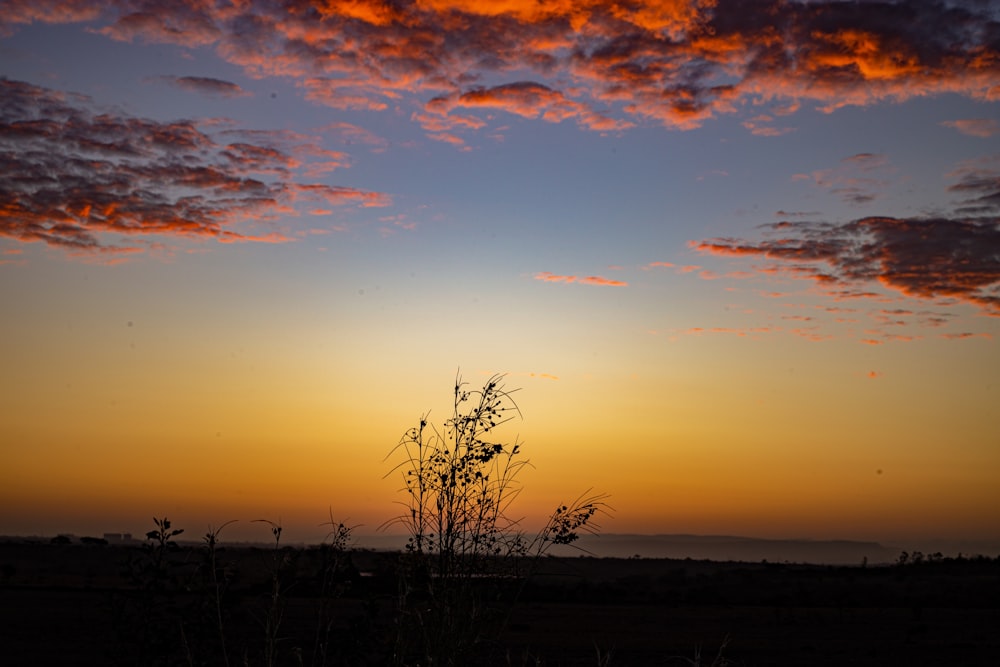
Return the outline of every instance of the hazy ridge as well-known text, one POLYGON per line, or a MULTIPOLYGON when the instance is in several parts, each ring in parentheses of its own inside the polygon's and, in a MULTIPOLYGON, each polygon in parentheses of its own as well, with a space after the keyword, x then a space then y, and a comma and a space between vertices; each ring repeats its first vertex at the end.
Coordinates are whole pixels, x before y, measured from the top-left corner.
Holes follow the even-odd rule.
MULTIPOLYGON (((938 552, 950 557, 962 554, 967 556, 984 555, 993 557, 1000 554, 1000 540, 963 541, 953 540, 928 540, 915 543, 884 544, 873 541, 839 540, 775 539, 719 535, 667 534, 652 535, 635 534, 582 535, 575 547, 557 547, 552 552, 557 555, 591 555, 599 557, 628 558, 633 557, 755 562, 761 561, 845 565, 858 565, 865 561, 872 565, 896 562, 902 551, 921 551, 926 554, 938 552)), ((361 535, 355 540, 358 547, 381 549, 401 549, 405 544, 405 537, 393 535, 361 535)))

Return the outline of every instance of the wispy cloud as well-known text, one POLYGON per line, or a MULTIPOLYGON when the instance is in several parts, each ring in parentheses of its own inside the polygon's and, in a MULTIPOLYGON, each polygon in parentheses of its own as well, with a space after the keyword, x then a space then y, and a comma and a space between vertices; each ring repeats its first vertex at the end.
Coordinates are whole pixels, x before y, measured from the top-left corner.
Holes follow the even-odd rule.
POLYGON ((267 224, 284 215, 297 214, 298 203, 374 206, 387 204, 388 198, 380 193, 296 181, 294 172, 304 164, 281 147, 278 134, 243 134, 238 141, 219 141, 233 132, 216 130, 212 124, 189 121, 161 122, 121 114, 92 112, 89 99, 11 80, 0 78, 0 235, 24 242, 40 242, 77 253, 129 254, 163 236, 228 241, 286 242, 293 238, 267 224), (250 141, 267 137, 271 142, 250 141))
POLYGON ((947 121, 941 122, 942 125, 953 128, 966 135, 985 138, 1000 134, 1000 121, 993 119, 958 119, 960 120, 947 121))
POLYGON ((875 200, 888 185, 887 176, 894 171, 885 155, 869 153, 859 153, 842 159, 840 164, 834 168, 815 171, 809 174, 795 174, 792 180, 812 180, 816 186, 827 190, 847 203, 858 205, 867 204, 875 200))
MULTIPOLYGON (((91 30, 117 40, 209 47, 253 77, 290 77, 316 102, 343 109, 390 110, 425 105, 423 118, 438 113, 450 124, 453 117, 481 113, 483 122, 498 111, 555 122, 570 121, 593 131, 619 131, 646 121, 678 129, 692 129, 720 115, 748 113, 746 128, 756 134, 781 135, 794 124, 776 121, 807 105, 831 112, 839 108, 953 93, 984 101, 1000 100, 1000 62, 994 37, 999 25, 989 3, 912 0, 905 2, 821 0, 762 4, 756 0, 667 0, 647 3, 618 0, 533 0, 494 2, 443 0, 391 3, 380 0, 216 3, 212 2, 156 3, 139 0, 109 0, 100 4, 69 0, 13 0, 5 4, 0 30, 9 32, 28 22, 88 22, 91 30)), ((439 138, 451 141, 476 128, 457 125, 431 132, 439 138)), ((993 132, 989 125, 959 119, 954 126, 961 131, 993 132)), ((184 85, 210 89, 208 82, 188 81, 184 85)))
POLYGON ((961 165, 951 176, 958 177, 958 182, 948 188, 950 192, 958 193, 967 198, 960 202, 958 212, 968 215, 997 215, 1000 211, 1000 167, 992 166, 997 160, 997 155, 986 159, 961 165))
POLYGON ((771 125, 775 120, 771 115, 763 114, 744 121, 743 126, 750 131, 752 135, 775 137, 784 135, 795 131, 795 128, 786 126, 778 127, 771 125))
POLYGON ((820 212, 816 211, 791 211, 779 210, 775 212, 775 217, 784 219, 791 218, 816 217, 820 215, 820 212))
POLYGON ((337 137, 340 141, 347 145, 358 144, 368 146, 373 152, 380 153, 385 151, 389 144, 388 140, 375 134, 369 130, 353 124, 345 122, 334 122, 319 129, 323 132, 337 137))
POLYGON ((760 334, 769 334, 781 330, 768 326, 762 327, 749 327, 745 328, 735 327, 693 327, 680 332, 681 334, 699 336, 709 334, 723 334, 734 335, 740 337, 754 336, 760 334))
POLYGON ((941 334, 941 338, 956 340, 962 340, 976 338, 981 338, 990 339, 993 337, 988 333, 982 333, 963 332, 959 333, 951 333, 941 334))
POLYGON ((610 279, 598 276, 555 275, 549 272, 542 272, 534 275, 534 279, 546 282, 567 283, 574 283, 586 285, 607 286, 614 286, 621 287, 629 284, 625 281, 610 279))

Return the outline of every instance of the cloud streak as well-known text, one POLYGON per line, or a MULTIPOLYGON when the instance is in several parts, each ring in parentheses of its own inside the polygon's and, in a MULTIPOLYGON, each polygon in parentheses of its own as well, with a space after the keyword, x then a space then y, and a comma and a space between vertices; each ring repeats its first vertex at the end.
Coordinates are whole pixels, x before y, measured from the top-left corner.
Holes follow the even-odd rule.
POLYGON ((953 128, 965 135, 986 138, 1000 134, 1000 121, 993 119, 980 119, 962 119, 951 121, 945 121, 941 123, 944 126, 953 128))
MULTIPOLYGON (((750 132, 778 136, 793 130, 786 119, 806 104, 826 111, 932 95, 956 94, 984 101, 1000 100, 1000 24, 988 3, 935 0, 888 1, 668 0, 629 2, 622 0, 509 0, 501 2, 447 0, 262 3, 156 3, 143 0, 111 0, 98 6, 73 0, 15 0, 6 4, 0 30, 9 32, 29 22, 88 22, 90 29, 117 40, 214 48, 217 54, 254 77, 291 77, 311 100, 337 108, 376 110, 423 107, 418 123, 436 114, 445 128, 427 132, 435 138, 463 145, 458 133, 478 130, 467 114, 476 114, 482 124, 496 111, 554 122, 570 120, 591 131, 620 131, 647 121, 678 129, 692 129, 717 116, 751 110, 744 122, 750 132)), ((175 84, 222 94, 226 86, 182 76, 175 84)), ((979 136, 996 128, 976 121, 954 121, 956 129, 979 136)))
POLYGON ((238 97, 249 96, 248 92, 243 90, 240 86, 232 82, 209 77, 164 75, 155 77, 150 77, 150 81, 164 83, 172 87, 189 92, 212 96, 231 97, 238 97))
POLYGON ((246 140, 220 142, 207 127, 194 121, 160 122, 121 114, 93 112, 88 97, 70 95, 22 82, 0 78, 0 235, 24 242, 40 242, 77 253, 132 253, 163 237, 210 239, 222 242, 285 242, 293 239, 266 224, 283 215, 296 215, 299 202, 367 206, 385 205, 390 200, 383 194, 319 184, 298 183, 293 172, 303 164, 281 148, 279 134, 248 135, 256 139, 269 138, 272 143, 246 140), (249 230, 264 225, 264 231, 249 230))
POLYGON ((545 282, 564 283, 568 284, 575 283, 584 285, 603 286, 623 287, 629 284, 625 281, 610 279, 598 276, 555 275, 549 272, 541 272, 534 275, 534 279, 545 282))

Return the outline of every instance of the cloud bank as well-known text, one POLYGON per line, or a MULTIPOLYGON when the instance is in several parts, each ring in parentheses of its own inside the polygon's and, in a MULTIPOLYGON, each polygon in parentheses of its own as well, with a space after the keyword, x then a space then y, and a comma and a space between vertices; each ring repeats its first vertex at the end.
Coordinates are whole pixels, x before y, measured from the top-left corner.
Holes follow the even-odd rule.
MULTIPOLYGON (((643 121, 688 130, 720 115, 750 110, 745 126, 757 135, 781 135, 791 130, 782 119, 807 104, 826 111, 948 93, 986 101, 1000 100, 1000 22, 991 3, 972 0, 843 1, 741 0, 410 0, 398 3, 381 0, 258 2, 111 0, 98 5, 77 0, 13 0, 6 3, 0 33, 34 21, 53 23, 88 22, 88 28, 116 40, 209 48, 253 77, 293 77, 307 98, 339 109, 385 110, 406 104, 433 138, 461 145, 459 133, 477 129, 469 114, 503 112, 554 122, 570 121, 594 131, 621 131, 643 121)), ((211 82, 177 79, 177 85, 223 94, 226 88, 211 82)), ((994 126, 961 119, 954 127, 972 133, 994 132, 994 126)))

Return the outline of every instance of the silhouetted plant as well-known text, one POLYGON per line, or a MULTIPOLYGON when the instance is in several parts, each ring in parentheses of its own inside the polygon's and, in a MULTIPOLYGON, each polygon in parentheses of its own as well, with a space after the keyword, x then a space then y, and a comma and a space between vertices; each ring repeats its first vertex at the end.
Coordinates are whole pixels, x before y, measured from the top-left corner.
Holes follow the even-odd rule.
POLYGON ((208 582, 207 586, 215 628, 217 632, 222 661, 225 667, 229 667, 229 656, 226 638, 225 625, 222 599, 232 577, 232 570, 218 563, 218 542, 219 536, 225 527, 237 521, 231 520, 216 528, 209 527, 203 538, 204 546, 204 572, 207 576, 208 582))
POLYGON ((607 509, 603 495, 583 495, 569 505, 558 506, 538 535, 529 540, 509 513, 511 504, 521 490, 516 476, 529 461, 521 456, 521 443, 496 441, 494 431, 521 414, 511 391, 505 388, 502 375, 491 376, 481 390, 468 390, 458 375, 454 384, 452 415, 438 428, 423 414, 417 426, 408 430, 389 456, 403 451, 403 460, 388 473, 402 472, 407 498, 405 513, 387 523, 402 525, 409 534, 400 582, 399 608, 401 613, 398 663, 407 662, 414 634, 428 664, 458 664, 467 658, 472 647, 501 629, 518 590, 516 578, 525 574, 524 566, 537 560, 553 544, 573 544, 581 531, 595 532, 594 515, 607 509), (488 588, 493 604, 485 603, 488 588))
POLYGON ((236 520, 227 521, 218 527, 210 526, 202 538, 200 557, 194 547, 181 549, 173 539, 184 531, 173 527, 168 519, 154 519, 157 528, 146 533, 146 542, 131 553, 123 566, 132 588, 114 597, 112 608, 119 642, 114 653, 122 665, 228 665, 327 664, 342 664, 348 642, 345 637, 333 637, 334 619, 331 601, 341 596, 350 584, 354 570, 350 555, 351 526, 334 520, 331 511, 328 534, 316 551, 316 568, 300 581, 295 578, 301 550, 282 544, 282 524, 264 519, 255 521, 268 524, 273 540, 273 547, 261 553, 254 547, 248 552, 263 556, 263 582, 258 579, 253 568, 244 580, 237 561, 223 562, 219 540, 224 529, 236 520), (292 628, 285 623, 285 613, 291 587, 303 583, 305 590, 300 600, 315 600, 316 619, 315 635, 310 636, 308 626, 292 628), (252 600, 245 595, 262 583, 263 599, 252 600), (243 594, 226 595, 239 577, 243 594))
POLYGON ((722 655, 730 642, 730 636, 726 635, 720 645, 715 657, 709 662, 703 663, 700 646, 695 648, 694 658, 692 659, 681 656, 672 656, 668 661, 682 661, 693 667, 703 667, 703 665, 710 667, 727 667, 738 664, 722 655))
POLYGON ((135 664, 176 664, 187 651, 187 643, 183 623, 183 615, 177 608, 176 593, 182 589, 178 564, 169 557, 178 547, 172 539, 183 533, 183 529, 173 529, 168 518, 153 518, 156 529, 146 532, 146 541, 137 554, 133 554, 126 563, 127 576, 133 587, 132 594, 121 601, 117 608, 118 625, 125 645, 133 648, 135 664))
POLYGON ((293 561, 293 554, 290 550, 282 548, 280 542, 283 529, 279 522, 275 522, 265 519, 258 519, 253 521, 267 523, 271 528, 274 544, 269 557, 268 570, 270 577, 269 595, 262 622, 264 637, 264 664, 268 667, 272 667, 277 659, 278 644, 280 640, 279 633, 283 618, 285 605, 285 582, 293 561))
POLYGON ((150 564, 155 574, 162 578, 166 576, 166 557, 169 550, 176 549, 177 545, 173 538, 183 533, 184 529, 171 529, 171 524, 168 518, 159 519, 154 517, 154 522, 156 529, 146 533, 146 541, 143 548, 151 557, 150 564))
POLYGON ((595 640, 594 643, 595 655, 597 667, 609 667, 612 663, 614 652, 614 648, 603 650, 595 640))
MULTIPOLYGON (((325 665, 332 654, 331 634, 334 620, 331 611, 331 600, 341 597, 349 586, 351 570, 350 551, 351 536, 354 528, 334 519, 331 510, 330 521, 324 524, 330 528, 323 542, 319 546, 319 568, 317 574, 317 594, 319 598, 319 604, 317 612, 317 623, 312 658, 312 665, 325 665)), ((341 647, 347 642, 338 642, 341 647)))

